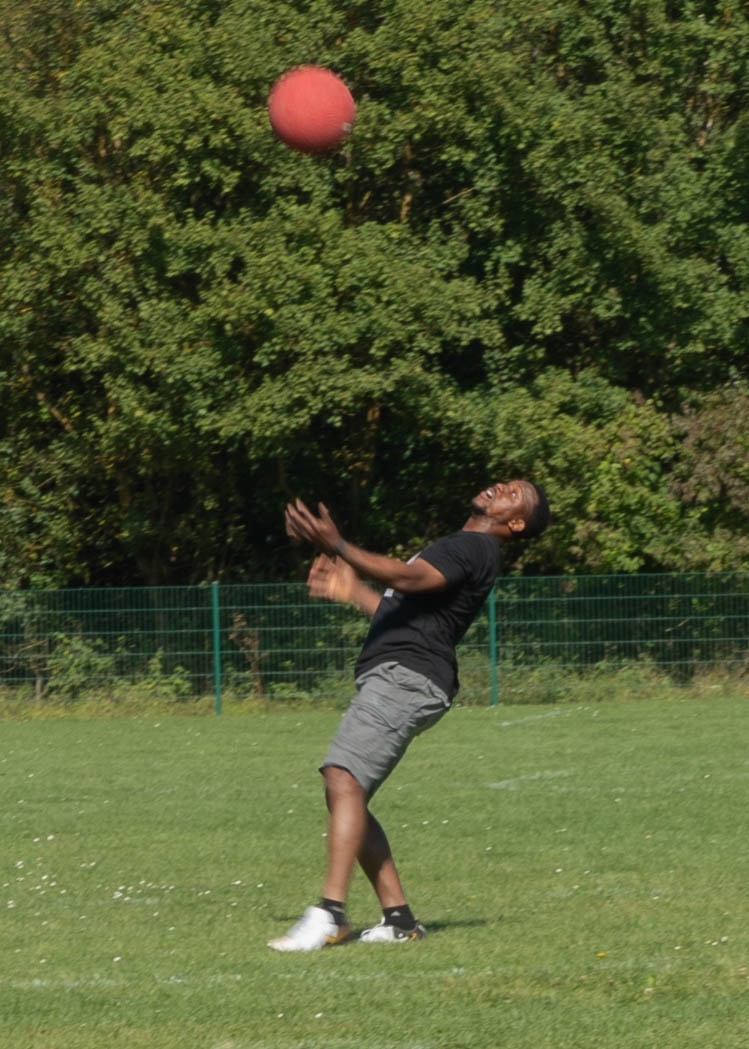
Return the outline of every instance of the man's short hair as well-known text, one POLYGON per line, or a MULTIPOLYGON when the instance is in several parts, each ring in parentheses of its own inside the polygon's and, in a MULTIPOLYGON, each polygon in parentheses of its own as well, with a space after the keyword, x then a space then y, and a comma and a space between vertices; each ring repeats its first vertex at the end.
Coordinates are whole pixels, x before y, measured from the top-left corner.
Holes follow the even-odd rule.
POLYGON ((545 491, 538 485, 528 480, 527 484, 533 488, 536 498, 532 509, 525 521, 525 528, 521 534, 521 538, 533 538, 541 535, 548 526, 551 518, 550 508, 545 491))

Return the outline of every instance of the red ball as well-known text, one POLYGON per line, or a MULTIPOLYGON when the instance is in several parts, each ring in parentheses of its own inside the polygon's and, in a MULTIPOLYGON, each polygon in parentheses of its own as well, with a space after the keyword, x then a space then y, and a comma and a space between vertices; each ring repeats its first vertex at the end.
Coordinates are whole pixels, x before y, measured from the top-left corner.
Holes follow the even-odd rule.
POLYGON ((290 69, 276 81, 268 97, 268 114, 273 131, 287 146, 306 153, 324 152, 340 144, 350 132, 355 120, 355 103, 347 86, 336 74, 329 70, 315 65, 306 65, 290 69))

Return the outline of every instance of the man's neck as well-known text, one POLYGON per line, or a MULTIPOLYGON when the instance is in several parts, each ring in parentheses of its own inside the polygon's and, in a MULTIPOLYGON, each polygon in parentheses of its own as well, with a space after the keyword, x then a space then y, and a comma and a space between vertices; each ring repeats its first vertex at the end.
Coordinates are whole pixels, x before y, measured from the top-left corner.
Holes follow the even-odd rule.
POLYGON ((484 515, 479 513, 472 513, 463 526, 461 530, 489 535, 494 538, 501 544, 504 537, 497 532, 497 528, 503 528, 484 515))

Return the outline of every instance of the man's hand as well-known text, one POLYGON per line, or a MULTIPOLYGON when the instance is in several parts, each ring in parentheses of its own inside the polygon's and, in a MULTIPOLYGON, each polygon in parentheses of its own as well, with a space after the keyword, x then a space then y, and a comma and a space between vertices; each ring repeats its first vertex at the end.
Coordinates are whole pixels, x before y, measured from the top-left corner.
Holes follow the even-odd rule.
POLYGON ((323 502, 318 504, 318 516, 314 515, 301 499, 297 499, 292 503, 288 504, 285 511, 286 534, 294 539, 307 541, 329 554, 335 553, 336 544, 341 542, 341 535, 323 502))
POLYGON ((426 559, 416 556, 406 562, 389 556, 372 553, 344 540, 324 504, 319 502, 317 517, 301 500, 297 499, 287 505, 285 512, 286 534, 293 539, 307 541, 329 556, 344 561, 353 568, 359 579, 359 586, 367 590, 367 595, 356 595, 353 600, 362 609, 371 613, 373 594, 379 599, 375 592, 361 581, 366 579, 386 588, 406 593, 424 592, 440 590, 448 585, 446 577, 426 559))
POLYGON ((381 594, 369 586, 360 578, 355 569, 340 557, 332 558, 325 554, 320 554, 313 562, 308 575, 307 584, 310 595, 315 598, 323 598, 333 601, 352 604, 371 617, 374 613, 380 601, 381 594))
POLYGON ((360 580, 353 568, 340 558, 335 559, 329 557, 325 554, 321 554, 313 561, 308 575, 307 584, 310 596, 345 603, 355 603, 356 588, 360 580))

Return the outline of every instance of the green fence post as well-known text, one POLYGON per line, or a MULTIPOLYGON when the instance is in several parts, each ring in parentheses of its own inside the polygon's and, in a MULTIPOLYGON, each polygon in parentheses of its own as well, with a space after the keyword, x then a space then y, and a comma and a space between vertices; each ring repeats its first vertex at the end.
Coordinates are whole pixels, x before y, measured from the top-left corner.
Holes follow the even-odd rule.
POLYGON ((488 603, 489 637, 490 679, 490 701, 492 706, 497 705, 499 700, 498 693, 498 667, 497 648, 496 625, 496 604, 495 587, 489 592, 488 603))
POLYGON ((211 588, 212 628, 213 650, 214 686, 215 714, 220 715, 222 711, 222 678, 221 655, 219 586, 218 581, 212 581, 211 588))

